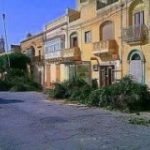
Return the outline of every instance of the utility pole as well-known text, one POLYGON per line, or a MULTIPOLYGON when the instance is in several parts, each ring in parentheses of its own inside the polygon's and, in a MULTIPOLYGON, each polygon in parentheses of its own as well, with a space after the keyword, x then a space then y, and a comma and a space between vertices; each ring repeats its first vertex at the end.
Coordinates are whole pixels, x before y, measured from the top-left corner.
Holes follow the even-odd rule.
POLYGON ((4 31, 5 41, 6 45, 5 43, 6 51, 6 53, 8 62, 8 66, 10 69, 10 59, 8 53, 9 48, 7 35, 6 26, 6 22, 5 17, 6 19, 5 14, 2 14, 3 25, 4 31))

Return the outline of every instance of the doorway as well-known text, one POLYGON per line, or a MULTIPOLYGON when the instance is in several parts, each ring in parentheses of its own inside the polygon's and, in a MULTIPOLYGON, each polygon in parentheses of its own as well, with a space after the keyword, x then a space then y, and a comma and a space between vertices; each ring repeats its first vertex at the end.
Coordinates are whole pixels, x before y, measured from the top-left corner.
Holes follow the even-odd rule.
POLYGON ((114 81, 114 67, 115 69, 114 65, 109 65, 111 66, 100 66, 100 87, 105 87, 111 85, 112 85, 112 84, 114 81))
POLYGON ((134 80, 139 83, 143 83, 144 81, 144 70, 143 72, 144 64, 144 60, 143 62, 141 57, 142 55, 140 57, 140 53, 137 52, 139 51, 133 51, 129 56, 129 75, 131 75, 133 79, 134 80))

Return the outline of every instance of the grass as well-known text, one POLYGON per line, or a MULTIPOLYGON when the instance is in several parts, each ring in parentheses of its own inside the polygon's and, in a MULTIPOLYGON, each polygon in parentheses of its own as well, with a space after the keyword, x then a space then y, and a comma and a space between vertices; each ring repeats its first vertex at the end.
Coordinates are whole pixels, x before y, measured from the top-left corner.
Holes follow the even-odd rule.
POLYGON ((133 117, 135 118, 131 118, 127 121, 131 124, 138 125, 149 126, 150 124, 150 120, 149 120, 145 118, 133 117))

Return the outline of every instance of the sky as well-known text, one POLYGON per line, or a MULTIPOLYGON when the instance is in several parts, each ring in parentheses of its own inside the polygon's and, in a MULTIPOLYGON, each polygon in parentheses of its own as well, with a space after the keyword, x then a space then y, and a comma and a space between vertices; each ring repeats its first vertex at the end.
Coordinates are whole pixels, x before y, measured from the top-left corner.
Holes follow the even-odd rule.
POLYGON ((4 31, 2 17, 1 13, 5 13, 6 15, 6 28, 8 40, 8 44, 18 44, 26 37, 27 33, 31 33, 33 34, 41 32, 45 24, 49 23, 49 22, 58 17, 63 15, 65 12, 66 8, 75 8, 75 0, 0 0, 0 35, 4 35, 4 31))

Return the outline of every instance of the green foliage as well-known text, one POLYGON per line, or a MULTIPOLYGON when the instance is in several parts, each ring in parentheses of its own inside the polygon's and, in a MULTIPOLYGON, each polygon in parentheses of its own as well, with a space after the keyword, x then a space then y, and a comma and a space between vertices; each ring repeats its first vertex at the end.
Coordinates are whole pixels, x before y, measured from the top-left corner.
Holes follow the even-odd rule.
POLYGON ((130 124, 139 125, 149 126, 150 124, 150 120, 142 118, 131 118, 128 120, 130 124))
POLYGON ((30 58, 25 55, 21 53, 11 53, 13 54, 9 54, 10 62, 10 67, 12 68, 16 68, 22 70, 26 70, 27 68, 26 69, 28 63, 29 65, 30 62, 30 58))
POLYGON ((10 89, 11 85, 10 83, 6 81, 0 80, 0 91, 8 91, 10 89))
POLYGON ((25 71, 18 69, 10 69, 7 71, 7 75, 6 73, 5 78, 0 80, 0 91, 9 91, 7 90, 14 91, 35 91, 40 90, 42 89, 41 85, 40 85, 29 78, 27 74, 26 75, 25 71))
POLYGON ((26 71, 27 69, 27 63, 28 65, 31 61, 30 58, 25 55, 21 53, 10 53, 12 54, 4 55, 0 56, 0 73, 7 72, 9 68, 8 61, 10 61, 10 68, 24 70, 26 71))
POLYGON ((90 105, 95 106, 99 106, 100 98, 100 97, 102 90, 100 89, 98 89, 93 91, 89 94, 88 103, 90 105))
POLYGON ((0 56, 0 70, 1 76, 0 85, 0 89, 1 91, 5 90, 18 91, 31 91, 40 90, 42 89, 41 85, 40 85, 29 78, 27 72, 27 64, 31 63, 30 62, 30 58, 25 55, 21 53, 11 53, 11 54, 0 56), (8 61, 8 57, 10 62, 10 66, 9 68, 8 61))
POLYGON ((97 88, 98 90, 98 84, 97 79, 93 79, 92 82, 92 88, 96 90, 97 88))
POLYGON ((150 100, 149 98, 150 94, 149 94, 147 86, 135 82, 130 78, 132 77, 124 77, 123 79, 116 83, 108 87, 100 88, 102 89, 91 92, 89 98, 89 103, 92 105, 96 105, 102 107, 110 107, 114 109, 125 110, 134 111, 150 109, 150 100))
POLYGON ((128 111, 133 112, 131 111, 149 110, 150 108, 150 94, 146 85, 140 84, 133 81, 131 77, 126 76, 126 77, 110 86, 97 89, 96 90, 97 86, 94 82, 92 86, 88 85, 83 79, 77 78, 73 78, 72 80, 63 82, 64 83, 55 83, 54 91, 49 94, 55 98, 64 98, 75 101, 75 100, 81 103, 88 104, 88 105, 97 106, 114 109, 118 109, 124 111, 128 111))
POLYGON ((55 86, 53 94, 54 98, 65 98, 65 87, 62 85, 64 84, 56 83, 53 85, 55 86))
POLYGON ((0 73, 2 73, 6 71, 8 67, 8 59, 6 55, 2 55, 4 56, 0 56, 0 73))
POLYGON ((75 100, 80 102, 82 103, 86 103, 87 100, 90 93, 92 89, 91 86, 86 83, 83 79, 79 78, 73 78, 72 80, 63 82, 64 83, 55 83, 55 85, 53 91, 53 95, 52 93, 51 95, 52 91, 50 91, 50 95, 53 96, 55 97, 53 98, 67 98, 67 99, 75 101, 75 100))

